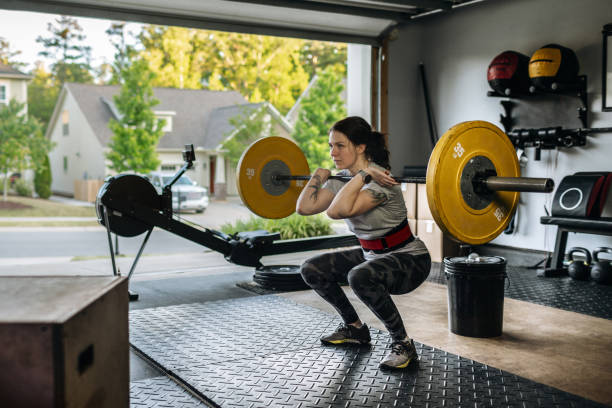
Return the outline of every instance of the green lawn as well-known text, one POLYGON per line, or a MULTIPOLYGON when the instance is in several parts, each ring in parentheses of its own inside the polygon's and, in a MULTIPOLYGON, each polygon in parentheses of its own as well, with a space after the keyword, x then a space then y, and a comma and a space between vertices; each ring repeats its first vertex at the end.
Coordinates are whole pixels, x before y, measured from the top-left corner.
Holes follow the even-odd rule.
POLYGON ((22 197, 16 196, 8 196, 7 202, 11 204, 5 204, 1 195, 0 198, 0 217, 95 217, 96 215, 94 207, 83 207, 68 205, 44 199, 22 197), (21 207, 19 208, 10 208, 12 207, 21 207))

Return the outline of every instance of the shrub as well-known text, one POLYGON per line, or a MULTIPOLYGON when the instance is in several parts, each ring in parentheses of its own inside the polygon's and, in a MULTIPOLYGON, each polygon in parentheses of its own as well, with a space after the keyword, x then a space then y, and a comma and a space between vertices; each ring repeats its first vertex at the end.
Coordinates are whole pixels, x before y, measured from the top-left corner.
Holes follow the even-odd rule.
POLYGON ((290 216, 279 220, 268 219, 252 216, 247 221, 237 220, 235 224, 227 223, 221 226, 221 231, 227 234, 231 234, 244 231, 265 230, 272 232, 279 232, 281 235, 281 239, 295 239, 329 235, 333 234, 330 220, 321 214, 313 216, 301 216, 297 214, 293 214, 290 216))
POLYGON ((45 156, 44 162, 42 166, 36 170, 35 174, 34 183, 34 187, 36 192, 40 198, 46 199, 51 196, 51 182, 52 180, 51 175, 50 164, 48 156, 45 156))
POLYGON ((25 180, 21 179, 17 179, 14 184, 14 188, 16 192, 19 196, 30 197, 32 196, 32 189, 25 180))

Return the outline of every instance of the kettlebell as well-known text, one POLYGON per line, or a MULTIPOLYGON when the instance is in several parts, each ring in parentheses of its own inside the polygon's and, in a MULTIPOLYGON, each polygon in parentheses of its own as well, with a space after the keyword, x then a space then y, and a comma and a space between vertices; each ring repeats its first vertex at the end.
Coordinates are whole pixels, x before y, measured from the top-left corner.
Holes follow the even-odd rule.
POLYGON ((569 250, 568 255, 570 262, 568 268, 568 272, 569 276, 573 279, 580 280, 588 280, 589 276, 589 268, 591 261, 591 255, 589 251, 585 248, 581 247, 574 247, 569 250), (581 253, 585 255, 585 260, 575 260, 573 256, 574 253, 581 253))
POLYGON ((612 268, 610 260, 599 260, 599 254, 603 252, 605 253, 612 254, 612 248, 608 247, 599 247, 593 251, 593 261, 594 263, 591 269, 590 276, 591 274, 591 279, 598 283, 603 284, 608 284, 612 283, 612 268))

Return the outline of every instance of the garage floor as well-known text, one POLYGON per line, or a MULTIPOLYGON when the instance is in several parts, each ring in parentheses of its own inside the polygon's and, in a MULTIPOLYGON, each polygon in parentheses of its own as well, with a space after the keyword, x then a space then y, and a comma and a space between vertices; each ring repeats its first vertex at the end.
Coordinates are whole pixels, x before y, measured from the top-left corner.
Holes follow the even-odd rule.
POLYGON ((250 279, 251 273, 243 269, 234 273, 215 274, 212 270, 205 276, 139 281, 132 282, 132 289, 140 293, 142 300, 131 304, 131 342, 133 346, 131 396, 132 406, 422 406, 595 406, 612 404, 611 340, 612 336, 612 287, 573 281, 568 278, 537 278, 534 271, 513 267, 508 268, 510 280, 504 303, 504 331, 501 337, 485 339, 458 336, 448 331, 446 289, 438 266, 434 265, 429 281, 410 294, 395 297, 408 331, 418 344, 420 363, 401 373, 382 373, 377 366, 389 344, 384 328, 348 288, 344 288, 363 319, 371 328, 374 341, 371 350, 322 347, 317 340, 322 333, 334 328, 339 321, 331 308, 310 290, 259 297, 234 285, 250 279))

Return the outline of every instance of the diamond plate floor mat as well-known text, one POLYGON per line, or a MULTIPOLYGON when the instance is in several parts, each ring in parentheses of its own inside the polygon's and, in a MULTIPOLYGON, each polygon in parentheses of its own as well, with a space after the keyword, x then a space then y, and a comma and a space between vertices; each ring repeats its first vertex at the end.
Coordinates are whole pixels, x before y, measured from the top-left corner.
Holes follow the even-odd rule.
MULTIPOLYGON (((508 266, 506 270, 509 278, 505 290, 505 296, 510 298, 575 312, 607 319, 612 319, 612 286, 601 285, 594 282, 573 280, 569 277, 553 277, 545 278, 537 276, 535 271, 520 267, 508 266)), ((434 263, 427 281, 446 285, 446 278, 439 263, 434 263)))
POLYGON ((229 300, 171 306, 160 308, 135 310, 130 312, 130 343, 145 355, 155 357, 154 361, 169 371, 181 368, 214 363, 288 350, 312 347, 319 344, 319 336, 334 329, 340 321, 330 315, 313 308, 297 304, 277 296, 267 295, 229 300))
POLYGON ((417 344, 420 361, 407 370, 396 372, 383 372, 377 367, 385 352, 385 339, 381 336, 371 350, 362 350, 321 346, 289 352, 278 353, 205 367, 180 370, 179 376, 222 407, 438 407, 596 407, 600 405, 552 388, 443 351, 417 344))
POLYGON ((372 348, 329 347, 320 344, 319 336, 339 324, 340 318, 277 296, 258 296, 249 298, 131 311, 130 316, 130 343, 201 396, 223 407, 436 407, 440 406, 543 407, 601 407, 596 403, 468 359, 417 343, 420 361, 407 370, 396 372, 382 372, 377 365, 390 347, 388 334, 372 329, 372 348))
POLYGON ((130 382, 130 408, 192 408, 207 407, 207 405, 182 388, 170 378, 165 377, 156 377, 144 380, 134 381, 130 382))

